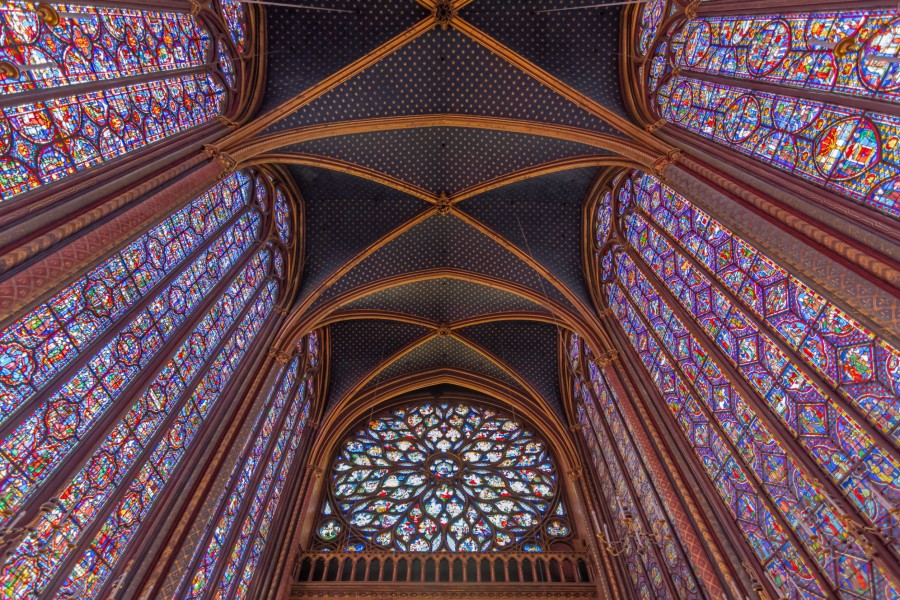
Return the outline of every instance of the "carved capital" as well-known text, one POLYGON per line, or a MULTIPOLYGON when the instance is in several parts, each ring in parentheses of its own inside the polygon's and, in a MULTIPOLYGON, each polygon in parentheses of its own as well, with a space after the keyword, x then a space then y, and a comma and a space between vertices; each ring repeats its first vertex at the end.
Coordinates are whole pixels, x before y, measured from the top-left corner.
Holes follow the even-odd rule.
POLYGON ((457 15, 457 11, 453 6, 452 0, 437 0, 433 14, 436 23, 442 30, 446 30, 451 24, 453 20, 457 15))
POLYGON ((684 12, 685 15, 688 20, 694 20, 697 16, 697 8, 699 7, 701 0, 694 0, 685 7, 684 12))
POLYGON ((645 126, 645 130, 650 133, 652 133, 656 131, 666 124, 666 121, 661 118, 655 122, 645 126))
POLYGON ((41 2, 37 4, 34 10, 40 20, 51 26, 55 26, 59 24, 60 16, 56 9, 48 3, 41 2))
POLYGON ((677 161, 682 152, 680 149, 672 149, 663 156, 656 159, 653 163, 651 167, 655 175, 659 178, 665 181, 666 179, 664 172, 669 166, 677 161))
POLYGON ((284 351, 276 348, 271 348, 268 353, 269 357, 273 358, 277 363, 282 365, 287 364, 291 357, 290 353, 284 351))
POLYGON ((569 470, 566 474, 571 478, 577 480, 583 477, 584 473, 584 466, 579 466, 569 470))
POLYGON ((236 129, 240 127, 240 124, 223 115, 218 115, 217 120, 222 124, 231 129, 236 129))
POLYGON ((596 361, 601 367, 605 367, 618 358, 619 353, 615 350, 610 350, 602 354, 597 357, 596 361))
POLYGON ((223 169, 223 177, 228 175, 234 172, 237 166, 237 161, 229 155, 213 144, 204 145, 204 151, 207 157, 211 160, 215 160, 219 162, 223 169))

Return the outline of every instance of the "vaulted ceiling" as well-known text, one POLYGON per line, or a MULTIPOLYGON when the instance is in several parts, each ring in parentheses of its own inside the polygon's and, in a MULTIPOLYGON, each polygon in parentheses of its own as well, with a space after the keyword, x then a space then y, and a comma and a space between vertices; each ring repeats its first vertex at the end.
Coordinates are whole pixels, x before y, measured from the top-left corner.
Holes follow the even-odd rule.
POLYGON ((459 0, 438 8, 433 0, 279 0, 304 7, 268 6, 266 17, 268 75, 256 140, 241 158, 287 164, 303 199, 305 235, 303 274, 290 324, 296 334, 325 323, 330 327, 330 407, 399 380, 440 373, 494 383, 537 400, 562 417, 558 352, 559 329, 595 318, 582 269, 582 221, 585 202, 609 166, 650 162, 653 154, 634 142, 619 90, 618 58, 620 7, 558 12, 585 3, 568 0, 459 0))

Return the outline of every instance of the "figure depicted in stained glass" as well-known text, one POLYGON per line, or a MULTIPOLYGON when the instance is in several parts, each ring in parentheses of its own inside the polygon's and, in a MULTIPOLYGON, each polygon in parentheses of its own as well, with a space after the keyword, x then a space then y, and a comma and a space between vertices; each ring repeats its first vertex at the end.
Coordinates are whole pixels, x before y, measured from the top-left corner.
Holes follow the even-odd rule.
POLYGON ((572 534, 563 511, 555 516, 560 500, 554 465, 544 442, 515 420, 492 409, 461 402, 430 402, 403 407, 375 416, 368 425, 354 433, 335 458, 331 499, 327 501, 316 533, 323 547, 350 550, 366 547, 411 552, 442 551, 482 552, 509 549, 539 551, 572 534))

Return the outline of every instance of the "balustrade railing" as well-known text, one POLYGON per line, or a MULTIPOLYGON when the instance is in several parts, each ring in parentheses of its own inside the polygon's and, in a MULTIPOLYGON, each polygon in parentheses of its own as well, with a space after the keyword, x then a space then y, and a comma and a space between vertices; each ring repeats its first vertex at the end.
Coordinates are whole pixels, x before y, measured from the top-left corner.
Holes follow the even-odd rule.
POLYGON ((555 587, 559 585, 591 585, 593 581, 591 569, 583 553, 441 553, 437 554, 384 552, 330 553, 302 553, 294 564, 293 577, 294 585, 340 582, 408 584, 450 584, 471 583, 536 584, 553 583, 555 587))

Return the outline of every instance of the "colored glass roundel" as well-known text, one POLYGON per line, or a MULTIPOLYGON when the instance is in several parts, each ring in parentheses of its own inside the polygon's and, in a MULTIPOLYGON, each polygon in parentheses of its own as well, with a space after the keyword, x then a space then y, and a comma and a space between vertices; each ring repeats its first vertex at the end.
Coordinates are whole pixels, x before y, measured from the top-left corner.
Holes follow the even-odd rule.
POLYGON ((380 549, 417 552, 422 551, 481 552, 509 549, 536 551, 544 550, 546 541, 570 536, 571 528, 558 498, 555 468, 546 446, 534 433, 508 416, 485 407, 459 402, 427 402, 396 409, 375 416, 368 425, 354 433, 344 444, 333 465, 333 498, 337 511, 327 501, 317 531, 324 548, 345 538, 343 549, 352 551, 361 541, 380 549))

